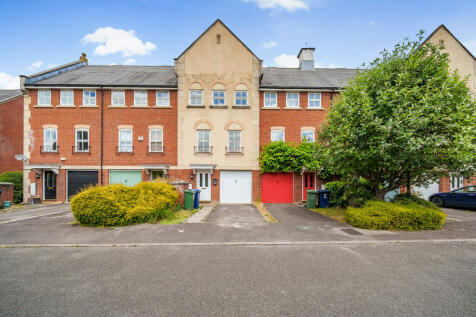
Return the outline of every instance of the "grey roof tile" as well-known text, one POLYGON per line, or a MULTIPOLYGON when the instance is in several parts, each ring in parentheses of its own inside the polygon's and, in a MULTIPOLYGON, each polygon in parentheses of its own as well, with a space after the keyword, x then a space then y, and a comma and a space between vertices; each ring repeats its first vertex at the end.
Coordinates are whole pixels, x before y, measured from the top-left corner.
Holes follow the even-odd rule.
POLYGON ((10 89, 6 90, 0 90, 0 102, 3 102, 8 100, 16 96, 18 96, 22 94, 21 90, 17 89, 10 89))

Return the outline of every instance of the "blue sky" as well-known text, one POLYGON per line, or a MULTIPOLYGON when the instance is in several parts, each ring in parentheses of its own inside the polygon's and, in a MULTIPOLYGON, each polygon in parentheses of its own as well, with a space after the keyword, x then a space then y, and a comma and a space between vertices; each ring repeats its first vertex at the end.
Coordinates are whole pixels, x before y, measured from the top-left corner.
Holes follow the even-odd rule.
POLYGON ((216 1, 184 0, 167 0, 66 1, 0 0, 0 28, 3 32, 3 44, 0 53, 0 88, 14 88, 19 81, 15 78, 20 74, 31 74, 58 65, 77 60, 82 52, 87 53, 90 64, 173 65, 173 60, 218 17, 268 66, 292 66, 295 62, 294 58, 301 47, 308 46, 316 47, 316 61, 319 67, 356 67, 375 58, 382 49, 391 47, 408 36, 412 37, 421 29, 429 33, 443 22, 476 56, 476 1, 402 0, 397 1, 289 0, 220 0, 216 1))

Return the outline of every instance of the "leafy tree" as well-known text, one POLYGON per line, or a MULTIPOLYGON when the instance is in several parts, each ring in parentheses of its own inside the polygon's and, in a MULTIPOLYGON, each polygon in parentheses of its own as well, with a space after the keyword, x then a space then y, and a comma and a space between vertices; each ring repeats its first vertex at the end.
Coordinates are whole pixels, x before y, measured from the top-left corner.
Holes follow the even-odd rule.
POLYGON ((299 172, 304 167, 310 170, 317 170, 319 167, 319 162, 317 159, 317 152, 316 150, 317 144, 308 142, 304 142, 296 147, 294 144, 281 141, 275 141, 263 147, 259 159, 261 167, 261 173, 268 172, 291 172, 289 171, 299 172))
POLYGON ((392 52, 384 50, 369 66, 359 72, 355 79, 347 86, 340 99, 331 109, 327 121, 320 133, 320 139, 324 147, 321 153, 325 156, 325 168, 336 174, 364 177, 369 181, 377 197, 382 200, 386 192, 402 186, 425 185, 451 173, 467 177, 476 171, 476 105, 471 100, 465 79, 461 79, 457 71, 453 72, 449 70, 449 56, 438 46, 428 43, 422 44, 422 31, 417 41, 404 40, 401 44, 396 44, 392 52))
POLYGON ((10 182, 14 184, 14 203, 17 204, 22 202, 23 200, 23 173, 19 171, 10 171, 2 174, 0 174, 0 182, 10 182))

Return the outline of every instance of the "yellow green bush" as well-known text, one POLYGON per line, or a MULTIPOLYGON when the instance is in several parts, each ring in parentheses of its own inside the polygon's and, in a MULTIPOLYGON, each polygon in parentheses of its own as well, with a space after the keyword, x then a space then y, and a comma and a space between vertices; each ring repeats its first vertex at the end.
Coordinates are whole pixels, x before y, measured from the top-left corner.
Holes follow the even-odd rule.
POLYGON ((414 202, 406 201, 402 203, 398 202, 394 203, 378 201, 369 201, 361 208, 353 208, 351 207, 347 209, 345 218, 347 223, 359 228, 375 230, 400 230, 405 231, 428 230, 434 230, 441 229, 444 223, 446 215, 442 211, 437 208, 432 208, 414 202))
POLYGON ((71 202, 71 209, 75 218, 80 224, 92 226, 122 226, 154 221, 160 220, 175 210, 179 196, 174 186, 163 182, 144 182, 131 187, 120 184, 116 184, 107 186, 96 186, 85 189, 74 197, 71 202))

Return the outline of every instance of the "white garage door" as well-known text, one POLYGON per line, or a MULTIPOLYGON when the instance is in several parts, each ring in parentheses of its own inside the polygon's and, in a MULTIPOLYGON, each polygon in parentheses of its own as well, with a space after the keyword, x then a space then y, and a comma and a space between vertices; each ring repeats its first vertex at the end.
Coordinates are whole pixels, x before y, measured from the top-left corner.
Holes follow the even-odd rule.
POLYGON ((252 171, 220 171, 220 202, 227 203, 252 203, 252 171))
POLYGON ((439 191, 439 183, 437 182, 435 183, 430 184, 427 186, 423 186, 419 187, 415 186, 413 188, 414 193, 415 193, 421 196, 426 200, 428 200, 429 196, 435 193, 438 193, 439 191))

